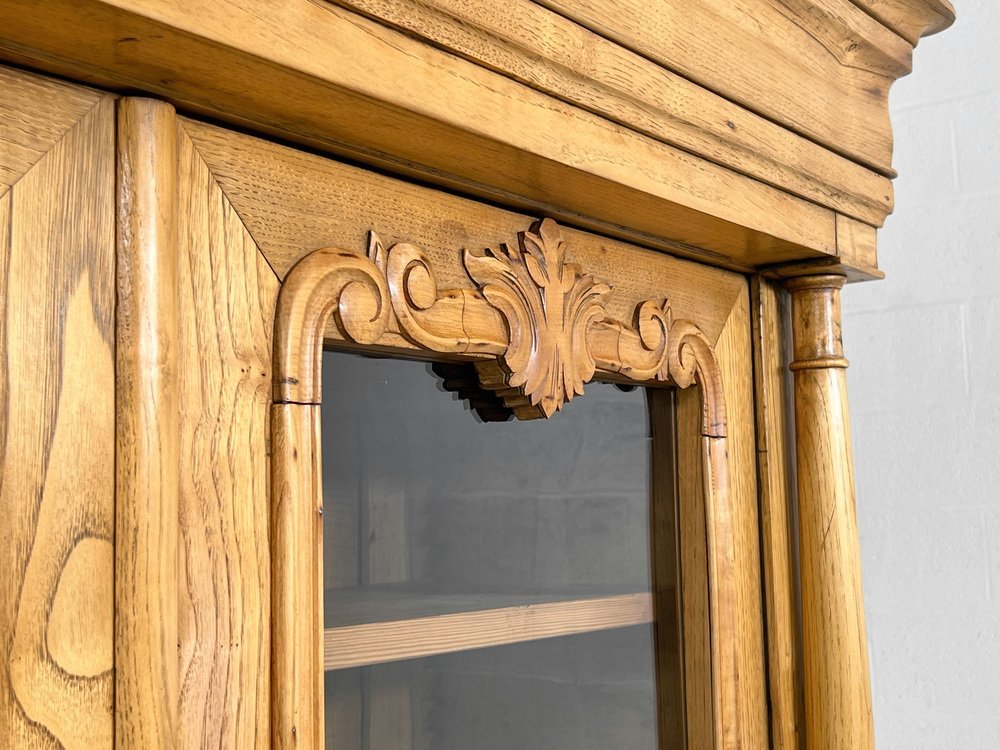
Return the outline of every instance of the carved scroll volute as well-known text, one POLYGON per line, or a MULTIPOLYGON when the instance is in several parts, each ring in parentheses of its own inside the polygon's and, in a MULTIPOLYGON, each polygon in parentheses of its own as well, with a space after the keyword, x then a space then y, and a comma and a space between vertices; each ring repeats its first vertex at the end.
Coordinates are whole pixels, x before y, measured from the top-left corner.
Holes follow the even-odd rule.
POLYGON ((697 325, 687 320, 675 320, 668 302, 659 303, 648 299, 637 306, 632 327, 615 320, 603 320, 592 329, 589 346, 599 370, 624 376, 632 380, 670 382, 682 390, 696 383, 701 387, 703 413, 702 434, 707 437, 726 437, 725 403, 721 375, 712 344, 697 325))
POLYGON ((702 331, 690 321, 672 321, 669 329, 672 343, 669 349, 668 365, 669 379, 679 388, 683 389, 697 383, 701 391, 702 417, 702 433, 704 437, 721 438, 727 435, 725 402, 721 372, 712 345, 702 331))
POLYGON ((349 252, 332 248, 317 250, 304 257, 288 274, 281 288, 275 322, 274 357, 274 402, 319 404, 321 399, 321 382, 320 371, 323 337, 327 321, 332 317, 343 335, 357 344, 372 344, 384 335, 390 319, 389 294, 385 278, 379 268, 370 260, 349 252))

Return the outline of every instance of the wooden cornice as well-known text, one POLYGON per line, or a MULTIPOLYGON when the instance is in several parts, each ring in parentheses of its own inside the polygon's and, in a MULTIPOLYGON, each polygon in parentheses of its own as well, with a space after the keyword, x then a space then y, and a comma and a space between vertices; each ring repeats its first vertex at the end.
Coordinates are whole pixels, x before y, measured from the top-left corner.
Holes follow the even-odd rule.
POLYGON ((955 10, 950 0, 851 0, 857 5, 915 46, 921 37, 937 33, 950 27, 955 20, 955 10))
MULTIPOLYGON (((168 0, 11 0, 0 5, 0 58, 121 90, 162 96, 180 108, 473 195, 709 263, 741 270, 782 263, 845 258, 836 226, 844 219, 877 228, 892 207, 888 88, 908 67, 913 35, 947 24, 952 12, 943 0, 759 0, 759 6, 698 0, 683 14, 664 0, 626 0, 610 5, 602 0, 474 5, 462 12, 436 2, 385 4, 383 12, 361 0, 348 2, 235 0, 178 4, 168 0)), ((878 274, 847 261, 845 271, 868 279, 878 274)))

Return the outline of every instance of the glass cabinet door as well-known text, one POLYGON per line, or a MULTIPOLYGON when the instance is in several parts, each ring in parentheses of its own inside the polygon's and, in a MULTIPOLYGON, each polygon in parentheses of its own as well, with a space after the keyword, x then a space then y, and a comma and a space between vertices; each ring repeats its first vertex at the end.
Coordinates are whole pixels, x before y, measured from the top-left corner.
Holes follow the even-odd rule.
MULTIPOLYGON (((327 351, 323 360, 324 624, 326 747, 347 750, 582 750, 684 748, 678 605, 672 424, 654 424, 651 419, 672 420, 671 391, 589 383, 586 398, 572 403, 553 421, 485 421, 426 363, 327 351)), ((495 420, 503 413, 480 401, 480 412, 495 420)))

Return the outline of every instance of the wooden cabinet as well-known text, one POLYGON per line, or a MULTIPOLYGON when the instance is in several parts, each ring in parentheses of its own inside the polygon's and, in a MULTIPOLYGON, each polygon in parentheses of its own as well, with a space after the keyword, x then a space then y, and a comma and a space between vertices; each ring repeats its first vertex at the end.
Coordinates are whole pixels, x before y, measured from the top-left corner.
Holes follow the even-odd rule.
POLYGON ((948 26, 954 14, 946 0, 603 0, 189 2, 158 0, 42 0, 0 6, 0 745, 18 748, 468 747, 477 730, 495 744, 582 745, 557 723, 571 708, 593 746, 848 750, 873 746, 839 306, 844 282, 877 279, 876 231, 892 208, 888 86, 907 71, 919 36, 948 26), (355 384, 406 369, 442 400, 406 438, 423 450, 457 441, 453 454, 418 464, 440 479, 451 465, 469 473, 457 494, 506 478, 520 488, 507 512, 413 500, 410 459, 377 446, 378 425, 405 419, 385 391, 341 392, 323 357, 355 362, 355 384), (554 669, 552 680, 630 682, 626 698, 584 689, 552 698, 524 687, 509 716, 496 709, 504 663, 554 669), (368 494, 339 505, 330 468, 351 453, 322 411, 352 410, 368 436, 354 466, 368 494), (518 549, 528 533, 562 562, 561 574, 529 566, 525 586, 502 585, 481 562, 518 549), (540 486, 577 500, 604 491, 592 520, 574 505, 545 518, 536 501, 540 486), (430 659, 441 688, 429 692, 416 659, 430 659), (488 451, 490 471, 458 447, 488 451), (470 535, 452 555, 444 541, 470 535), (429 533, 435 512, 451 520, 429 533))

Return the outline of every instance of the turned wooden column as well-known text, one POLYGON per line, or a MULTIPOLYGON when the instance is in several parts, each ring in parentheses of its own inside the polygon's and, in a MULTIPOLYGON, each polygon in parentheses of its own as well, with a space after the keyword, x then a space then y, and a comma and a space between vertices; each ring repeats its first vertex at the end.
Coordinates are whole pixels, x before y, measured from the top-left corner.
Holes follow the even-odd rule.
POLYGON ((847 361, 844 357, 841 337, 840 290, 846 279, 836 274, 795 278, 785 284, 791 293, 797 470, 803 627, 806 744, 807 750, 870 750, 874 745, 867 644, 864 615, 846 379, 847 361))

